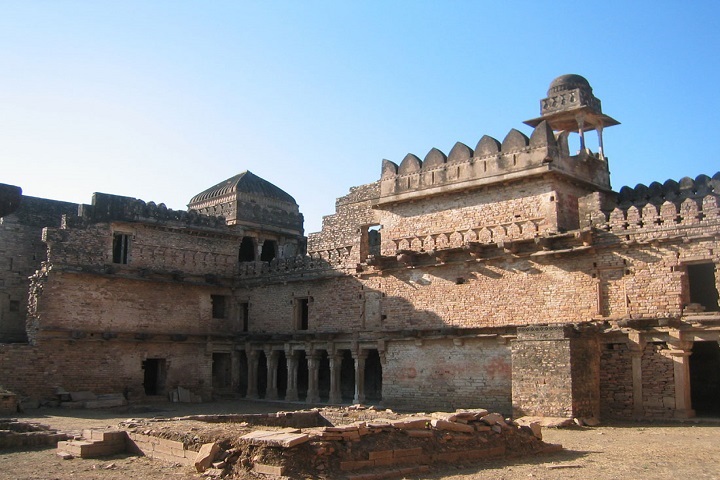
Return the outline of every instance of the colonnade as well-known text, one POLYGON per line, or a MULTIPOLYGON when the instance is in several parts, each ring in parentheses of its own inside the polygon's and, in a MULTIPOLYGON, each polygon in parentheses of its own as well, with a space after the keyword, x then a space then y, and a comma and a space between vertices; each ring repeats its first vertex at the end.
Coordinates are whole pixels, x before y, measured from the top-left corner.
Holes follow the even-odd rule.
MULTIPOLYGON (((300 401, 302 391, 306 391, 304 402, 316 404, 321 401, 320 379, 323 360, 325 357, 330 368, 322 373, 329 374, 329 395, 327 401, 331 404, 343 403, 341 385, 352 381, 354 385, 353 403, 363 403, 366 399, 366 361, 371 350, 361 350, 353 352, 349 350, 337 350, 330 352, 323 350, 296 350, 289 353, 282 349, 267 348, 246 350, 247 364, 247 383, 246 398, 257 399, 262 396, 258 388, 262 380, 265 386, 264 400, 300 401), (343 377, 343 358, 352 359, 353 373, 352 378, 343 377), (281 376, 286 379, 283 398, 279 382, 281 376), (265 357, 266 368, 261 368, 261 356, 265 357), (299 378, 305 379, 306 372, 306 384, 300 385, 299 378), (265 379, 259 377, 265 375, 265 379)), ((379 373, 374 365, 371 375, 381 375, 381 365, 379 373)))

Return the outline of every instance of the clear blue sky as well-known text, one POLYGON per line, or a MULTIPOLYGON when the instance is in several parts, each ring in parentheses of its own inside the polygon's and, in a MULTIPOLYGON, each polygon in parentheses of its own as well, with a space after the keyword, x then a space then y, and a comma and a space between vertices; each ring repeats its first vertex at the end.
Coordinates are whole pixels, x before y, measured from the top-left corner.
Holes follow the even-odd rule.
POLYGON ((531 133, 521 122, 539 115, 539 103, 553 77, 574 72, 587 77, 606 112, 623 123, 604 132, 614 187, 718 172, 718 134, 720 127, 720 2, 622 1, 565 2, 397 1, 140 1, 0 0, 0 182, 19 185, 30 195, 89 204, 94 191, 137 197, 182 210, 193 195, 242 171, 250 170, 294 195, 306 217, 306 232, 319 231, 322 216, 334 213, 334 201, 352 186, 377 181, 383 157, 399 163, 408 151, 422 158, 434 146, 447 153, 458 140, 473 148, 484 133, 502 140, 512 127, 531 133))

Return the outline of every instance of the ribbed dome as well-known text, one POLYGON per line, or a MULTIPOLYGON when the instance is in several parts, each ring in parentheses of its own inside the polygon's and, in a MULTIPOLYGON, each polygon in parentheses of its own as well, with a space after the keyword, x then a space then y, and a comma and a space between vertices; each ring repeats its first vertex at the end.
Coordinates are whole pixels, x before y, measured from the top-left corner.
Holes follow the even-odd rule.
POLYGON ((190 207, 194 204, 221 197, 231 193, 246 193, 255 195, 296 205, 295 199, 286 192, 269 182, 257 176, 249 171, 245 171, 218 184, 194 196, 190 201, 190 207))
POLYGON ((574 74, 567 74, 558 77, 552 81, 546 95, 551 96, 557 92, 579 88, 587 89, 592 93, 592 89, 588 81, 580 75, 574 74))

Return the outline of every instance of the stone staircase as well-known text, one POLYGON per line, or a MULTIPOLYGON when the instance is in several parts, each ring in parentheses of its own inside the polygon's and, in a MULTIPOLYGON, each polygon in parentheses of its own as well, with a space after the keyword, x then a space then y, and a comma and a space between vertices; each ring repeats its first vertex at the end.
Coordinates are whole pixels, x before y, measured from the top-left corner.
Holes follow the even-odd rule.
POLYGON ((122 453, 126 452, 127 432, 120 430, 111 430, 85 429, 83 431, 82 438, 58 442, 58 455, 68 454, 75 457, 86 458, 94 458, 122 453))

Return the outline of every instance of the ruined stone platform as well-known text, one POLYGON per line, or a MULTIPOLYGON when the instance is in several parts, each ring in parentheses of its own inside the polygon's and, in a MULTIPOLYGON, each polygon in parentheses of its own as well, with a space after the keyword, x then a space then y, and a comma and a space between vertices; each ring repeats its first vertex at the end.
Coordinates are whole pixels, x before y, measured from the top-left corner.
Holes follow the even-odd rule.
MULTIPOLYGON (((252 415, 204 415, 124 421, 112 435, 124 434, 127 451, 161 460, 195 467, 198 472, 217 477, 248 478, 258 474, 296 478, 346 478, 355 480, 388 478, 416 475, 435 467, 507 457, 516 457, 556 451, 562 447, 543 443, 538 425, 522 426, 500 415, 483 409, 406 415, 368 409, 329 408, 303 411, 252 415)), ((83 442, 108 440, 100 433, 86 430, 83 442)), ((81 445, 80 449, 101 448, 81 445)))

